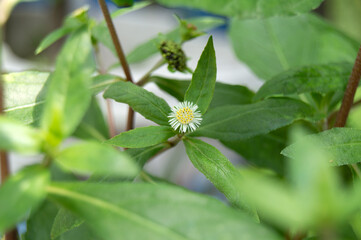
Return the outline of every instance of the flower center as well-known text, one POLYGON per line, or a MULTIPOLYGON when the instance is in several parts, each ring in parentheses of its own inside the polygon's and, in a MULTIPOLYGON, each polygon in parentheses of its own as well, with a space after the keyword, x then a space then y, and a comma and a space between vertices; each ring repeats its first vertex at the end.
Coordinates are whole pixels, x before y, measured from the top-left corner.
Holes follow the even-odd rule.
POLYGON ((188 107, 186 107, 179 109, 176 113, 176 117, 178 121, 182 124, 187 124, 191 122, 194 118, 194 115, 192 110, 188 107))

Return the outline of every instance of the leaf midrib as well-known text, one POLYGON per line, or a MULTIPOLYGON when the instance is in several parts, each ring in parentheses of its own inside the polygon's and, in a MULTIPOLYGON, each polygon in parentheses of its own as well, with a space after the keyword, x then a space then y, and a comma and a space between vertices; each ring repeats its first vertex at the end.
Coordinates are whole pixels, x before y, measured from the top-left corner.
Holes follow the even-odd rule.
POLYGON ((47 186, 47 192, 51 194, 69 198, 74 199, 85 202, 98 207, 106 209, 111 212, 125 218, 150 230, 166 236, 171 240, 195 240, 182 235, 179 233, 158 223, 151 221, 151 220, 132 212, 107 202, 106 201, 89 196, 62 188, 54 186, 47 186))

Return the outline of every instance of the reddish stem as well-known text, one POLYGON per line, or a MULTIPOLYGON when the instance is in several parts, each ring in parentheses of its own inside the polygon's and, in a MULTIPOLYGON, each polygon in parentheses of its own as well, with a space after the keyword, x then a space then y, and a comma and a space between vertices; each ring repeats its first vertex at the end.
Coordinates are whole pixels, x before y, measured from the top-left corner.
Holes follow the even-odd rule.
MULTIPOLYGON (((129 66, 119 40, 112 20, 107 6, 104 0, 98 0, 98 2, 101 8, 104 17, 111 36, 113 43, 115 47, 118 58, 126 76, 127 81, 134 83, 132 82, 134 82, 131 74, 129 66)), ((128 115, 127 128, 126 130, 130 130, 133 129, 134 115, 134 110, 129 107, 128 115)))

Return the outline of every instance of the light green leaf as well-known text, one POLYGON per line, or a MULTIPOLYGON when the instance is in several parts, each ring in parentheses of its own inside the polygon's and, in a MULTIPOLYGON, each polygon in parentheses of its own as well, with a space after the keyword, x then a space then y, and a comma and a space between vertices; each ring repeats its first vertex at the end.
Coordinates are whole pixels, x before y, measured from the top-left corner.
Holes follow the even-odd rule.
POLYGON ((169 143, 162 143, 154 146, 143 148, 137 148, 127 149, 125 152, 131 156, 138 164, 141 167, 139 168, 143 168, 143 167, 149 159, 159 153, 164 149, 170 148, 171 147, 169 143))
POLYGON ((126 177, 135 177, 139 170, 138 167, 127 154, 116 150, 108 145, 95 142, 83 142, 69 147, 62 151, 57 155, 55 157, 56 162, 65 169, 77 172, 83 174, 104 175, 126 177))
POLYGON ((12 151, 25 154, 33 154, 42 152, 43 148, 44 135, 39 131, 29 126, 25 126, 17 121, 4 117, 0 116, 0 150, 12 151))
POLYGON ((150 126, 146 127, 142 127, 131 130, 120 134, 106 141, 106 143, 116 146, 128 148, 142 148, 155 145, 167 141, 171 137, 172 137, 176 134, 171 127, 163 126, 150 126))
POLYGON ((90 88, 92 92, 94 95, 99 93, 103 91, 112 84, 117 82, 120 81, 126 81, 126 80, 118 76, 113 75, 109 74, 101 74, 103 75, 98 75, 94 77, 93 78, 93 82, 91 87, 90 88))
MULTIPOLYGON (((160 43, 164 40, 171 40, 176 42, 180 42, 182 38, 182 32, 180 27, 177 28, 165 34, 158 35, 157 37, 153 38, 146 42, 138 46, 132 51, 128 54, 127 59, 129 63, 134 63, 142 61, 146 59, 159 51, 158 47, 160 43)), ((201 17, 197 18, 186 19, 187 22, 196 26, 198 31, 206 31, 224 24, 224 20, 220 18, 210 17, 201 17)))
POLYGON ((262 135, 243 140, 233 141, 229 141, 225 140, 221 143, 233 150, 239 154, 246 159, 249 164, 255 165, 262 168, 271 169, 278 173, 282 175, 284 173, 285 157, 281 155, 281 151, 287 146, 287 136, 288 132, 284 129, 280 129, 264 135, 262 135))
POLYGON ((254 222, 240 212, 226 206, 222 203, 212 198, 192 193, 182 188, 161 184, 130 184, 126 183, 110 184, 72 183, 68 184, 55 184, 48 189, 51 198, 83 218, 98 237, 109 240, 118 240, 120 236, 129 240, 145 239, 150 240, 185 240, 195 239, 200 240, 231 239, 281 239, 281 237, 261 225, 254 222))
POLYGON ((326 64, 337 62, 354 62, 359 45, 357 41, 349 38, 319 17, 309 14, 290 17, 274 17, 266 19, 255 19, 243 20, 236 18, 232 19, 230 29, 230 37, 237 57, 251 68, 256 75, 265 80, 268 80, 280 73, 292 68, 310 65, 326 64))
POLYGON ((196 68, 193 74, 191 83, 185 95, 184 99, 198 105, 199 109, 202 114, 206 112, 211 101, 213 96, 215 86, 217 70, 215 53, 213 44, 213 40, 212 35, 208 41, 206 46, 203 51, 196 68))
POLYGON ((244 201, 238 188, 236 183, 240 178, 240 174, 232 164, 219 150, 212 146, 200 140, 191 138, 187 138, 183 141, 186 148, 186 152, 189 158, 195 167, 201 172, 214 184, 216 188, 224 194, 231 203, 239 207, 245 208, 245 209, 253 214, 255 214, 254 210, 244 201))
POLYGON ((41 126, 44 131, 48 133, 48 141, 49 145, 57 145, 63 139, 70 135, 75 129, 83 117, 90 103, 91 98, 91 94, 89 90, 91 83, 91 75, 94 69, 94 61, 92 55, 92 47, 87 29, 82 28, 72 34, 67 41, 59 54, 57 59, 55 72, 51 75, 42 117, 41 126))
POLYGON ((277 15, 293 15, 301 13, 310 11, 316 8, 320 5, 323 0, 225 0, 221 1, 213 0, 200 0, 196 1, 190 0, 155 0, 158 2, 166 6, 173 7, 189 7, 203 10, 212 13, 220 15, 229 16, 239 16, 245 18, 256 18, 267 17, 277 15))
POLYGON ((103 114, 98 103, 96 98, 92 97, 91 103, 86 113, 81 122, 76 130, 73 135, 79 138, 93 140, 103 141, 109 138, 109 130, 104 118, 103 114))
POLYGON ((282 154, 288 157, 292 158, 296 158, 301 155, 304 151, 303 146, 305 142, 313 141, 317 141, 320 148, 329 154, 328 162, 333 166, 338 166, 357 163, 361 161, 361 130, 357 129, 347 128, 334 128, 329 130, 316 134, 308 136, 303 140, 295 143, 289 146, 282 151, 282 154))
POLYGON ((104 98, 111 98, 118 102, 126 103, 130 105, 134 110, 138 112, 146 118, 157 123, 161 125, 169 125, 168 120, 168 116, 171 110, 169 106, 164 99, 158 97, 152 93, 132 83, 128 82, 119 82, 112 85, 106 90, 104 94, 104 98))
MULTIPOLYGON (((247 104, 251 103, 254 95, 252 91, 247 88, 243 86, 226 84, 224 83, 216 82, 212 101, 211 102, 209 108, 213 108, 228 105, 240 105, 247 104)), ((155 77, 151 77, 151 81, 155 82, 159 88, 168 93, 177 99, 181 102, 184 101, 184 96, 190 84, 190 80, 178 80, 165 78, 157 76, 153 76, 155 77)))
POLYGON ((263 85, 259 90, 253 99, 258 100, 277 95, 288 95, 312 92, 317 93, 324 94, 346 88, 347 83, 352 70, 353 64, 347 63, 335 63, 337 64, 319 65, 315 65, 289 70, 274 77, 263 85))
POLYGON ((49 73, 45 72, 31 71, 26 71, 22 72, 18 72, 1 75, 4 83, 4 96, 5 106, 4 111, 8 117, 21 121, 24 124, 29 124, 40 119, 40 112, 36 110, 35 106, 39 106, 44 103, 45 95, 45 91, 43 90, 45 87, 45 83, 49 76, 49 73))
POLYGON ((63 208, 61 208, 57 213, 55 216, 52 227, 51 232, 51 239, 56 239, 60 236, 67 232, 71 231, 71 230, 80 226, 81 225, 83 225, 84 221, 78 217, 74 216, 74 214, 68 210, 63 208))
POLYGON ((24 169, 9 178, 0 188, 0 209, 0 232, 4 232, 26 217, 26 215, 31 208, 35 208, 42 202, 46 195, 46 188, 49 182, 50 176, 47 170, 38 166, 33 166, 24 169))
POLYGON ((88 11, 88 7, 83 7, 76 10, 67 17, 64 22, 62 27, 59 28, 52 32, 43 39, 35 51, 35 55, 40 53, 51 45, 58 40, 66 35, 71 33, 71 32, 75 31, 86 24, 88 19, 87 15, 88 11))
POLYGON ((221 107, 210 110, 204 117, 200 127, 194 132, 188 135, 193 136, 203 136, 218 139, 222 141, 233 141, 242 140, 268 133, 272 131, 291 124, 296 120, 305 119, 313 120, 314 116, 314 110, 308 105, 298 100, 282 98, 275 99, 269 99, 259 102, 253 104, 228 106, 221 107))

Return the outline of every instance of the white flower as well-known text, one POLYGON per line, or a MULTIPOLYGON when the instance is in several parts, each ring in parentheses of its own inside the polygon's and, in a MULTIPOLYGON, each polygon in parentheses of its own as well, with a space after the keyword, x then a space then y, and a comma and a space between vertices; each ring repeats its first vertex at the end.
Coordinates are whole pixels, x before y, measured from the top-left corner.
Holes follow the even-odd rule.
POLYGON ((179 132, 184 133, 188 132, 187 131, 191 132, 195 130, 200 124, 202 120, 201 114, 198 110, 197 111, 198 107, 197 105, 192 103, 193 102, 184 101, 186 102, 182 102, 178 105, 173 107, 171 113, 168 117, 170 118, 169 122, 175 131, 179 128, 179 132))

